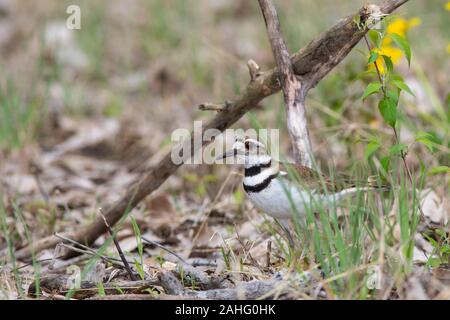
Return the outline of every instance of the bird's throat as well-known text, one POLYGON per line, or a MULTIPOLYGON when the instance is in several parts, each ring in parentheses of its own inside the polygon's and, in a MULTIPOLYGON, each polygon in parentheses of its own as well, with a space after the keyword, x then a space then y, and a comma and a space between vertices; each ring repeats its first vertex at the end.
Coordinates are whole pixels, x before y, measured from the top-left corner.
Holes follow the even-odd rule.
POLYGON ((247 193, 252 193, 259 192, 267 188, 271 181, 278 176, 279 171, 277 167, 272 166, 272 160, 269 156, 265 155, 263 156, 255 157, 251 159, 252 161, 247 162, 245 168, 245 175, 243 183, 244 189, 247 193))

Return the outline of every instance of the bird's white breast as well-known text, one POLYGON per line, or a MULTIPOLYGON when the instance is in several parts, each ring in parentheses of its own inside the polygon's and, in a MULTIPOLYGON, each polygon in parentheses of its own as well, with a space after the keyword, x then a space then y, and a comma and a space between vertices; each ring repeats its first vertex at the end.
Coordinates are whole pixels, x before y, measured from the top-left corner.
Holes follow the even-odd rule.
POLYGON ((253 204, 267 214, 275 218, 284 219, 288 219, 293 217, 293 213, 297 213, 301 216, 305 215, 307 208, 312 209, 319 204, 326 207, 334 205, 342 199, 359 191, 366 191, 371 188, 349 188, 337 193, 327 195, 314 193, 313 191, 303 189, 283 178, 277 177, 271 181, 267 187, 259 192, 255 193, 249 192, 248 195, 253 204))
POLYGON ((305 202, 309 204, 310 194, 306 191, 300 191, 288 182, 285 182, 278 178, 274 178, 267 187, 259 192, 249 192, 248 195, 254 205, 269 215, 276 218, 283 219, 287 219, 292 217, 292 212, 296 211, 300 214, 304 214, 305 210, 305 202))

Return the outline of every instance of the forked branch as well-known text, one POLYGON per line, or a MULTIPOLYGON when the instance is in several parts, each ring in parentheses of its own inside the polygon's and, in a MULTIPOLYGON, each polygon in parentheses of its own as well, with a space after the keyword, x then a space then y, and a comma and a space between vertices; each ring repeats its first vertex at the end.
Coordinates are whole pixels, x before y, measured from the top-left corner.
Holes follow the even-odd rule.
POLYGON ((277 65, 280 73, 279 77, 286 107, 287 117, 287 126, 293 147, 294 155, 296 162, 308 167, 312 167, 312 152, 306 117, 305 104, 306 88, 295 74, 287 47, 283 38, 277 13, 274 5, 271 0, 258 0, 262 11, 273 53, 277 65))

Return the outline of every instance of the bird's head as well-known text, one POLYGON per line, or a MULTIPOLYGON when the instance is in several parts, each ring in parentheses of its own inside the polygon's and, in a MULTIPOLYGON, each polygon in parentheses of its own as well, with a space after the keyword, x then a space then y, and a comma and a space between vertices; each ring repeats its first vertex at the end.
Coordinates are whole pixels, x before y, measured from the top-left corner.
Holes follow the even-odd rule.
POLYGON ((263 143, 255 139, 247 137, 244 139, 237 137, 231 149, 227 151, 216 159, 224 159, 230 157, 235 157, 244 160, 245 165, 248 166, 254 165, 262 162, 266 162, 270 160, 266 147, 263 143))

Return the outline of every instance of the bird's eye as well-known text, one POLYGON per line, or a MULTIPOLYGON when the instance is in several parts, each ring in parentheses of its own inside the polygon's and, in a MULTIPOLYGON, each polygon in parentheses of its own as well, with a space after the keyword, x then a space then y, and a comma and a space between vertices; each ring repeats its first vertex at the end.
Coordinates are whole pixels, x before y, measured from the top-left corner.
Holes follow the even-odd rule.
POLYGON ((249 147, 249 141, 246 141, 245 143, 245 147, 248 151, 249 147))

